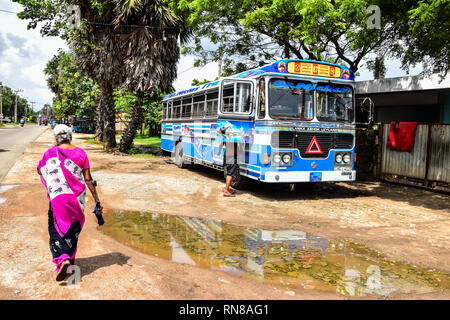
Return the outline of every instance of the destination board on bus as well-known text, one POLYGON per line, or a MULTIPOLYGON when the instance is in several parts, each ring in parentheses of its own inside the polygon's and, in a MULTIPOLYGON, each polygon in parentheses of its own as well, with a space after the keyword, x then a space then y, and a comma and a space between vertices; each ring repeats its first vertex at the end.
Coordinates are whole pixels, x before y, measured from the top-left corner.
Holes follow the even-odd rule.
POLYGON ((288 62, 287 70, 289 73, 309 75, 318 76, 338 78, 342 77, 341 76, 341 67, 324 64, 308 62, 290 61, 292 62, 288 62))

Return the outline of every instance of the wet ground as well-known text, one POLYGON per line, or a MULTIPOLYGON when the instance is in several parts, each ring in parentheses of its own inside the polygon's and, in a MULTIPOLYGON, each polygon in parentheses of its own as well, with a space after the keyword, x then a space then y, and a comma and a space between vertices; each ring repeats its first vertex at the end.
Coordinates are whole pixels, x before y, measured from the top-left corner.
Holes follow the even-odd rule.
POLYGON ((74 143, 86 150, 105 211, 105 225, 97 228, 92 198, 87 198, 85 227, 80 235, 77 262, 81 269, 81 284, 75 288, 55 282, 51 257, 48 247, 47 220, 48 204, 44 189, 36 173, 36 165, 43 153, 53 142, 50 130, 31 144, 5 177, 0 189, 0 298, 5 299, 387 299, 449 299, 450 245, 450 195, 403 186, 377 182, 331 183, 304 185, 293 192, 280 185, 255 184, 245 191, 239 191, 235 198, 224 198, 220 191, 224 183, 222 173, 211 169, 198 167, 183 170, 170 163, 168 157, 140 158, 102 152, 100 145, 84 143, 88 135, 75 134, 74 143))
POLYGON ((332 241, 298 230, 269 230, 245 228, 220 221, 153 213, 121 211, 117 210, 104 214, 109 223, 101 231, 117 240, 142 252, 178 263, 194 265, 203 268, 222 271, 237 277, 246 277, 258 279, 292 288, 306 287, 323 291, 337 292, 345 296, 359 297, 374 294, 382 296, 388 296, 396 292, 407 294, 436 292, 450 289, 450 274, 441 271, 418 268, 405 263, 389 260, 381 253, 370 249, 360 243, 349 241, 332 241))

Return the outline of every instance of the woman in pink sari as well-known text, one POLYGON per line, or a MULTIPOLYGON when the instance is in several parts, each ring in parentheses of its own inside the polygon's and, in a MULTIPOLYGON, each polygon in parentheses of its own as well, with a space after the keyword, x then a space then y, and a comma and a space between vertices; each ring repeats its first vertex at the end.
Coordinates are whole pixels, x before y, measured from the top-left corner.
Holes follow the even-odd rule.
MULTIPOLYGON (((78 238, 85 221, 84 212, 86 189, 86 184, 90 191, 95 201, 100 203, 90 172, 89 160, 85 151, 71 144, 72 136, 71 128, 65 125, 58 125, 53 129, 56 145, 45 152, 37 168, 42 182, 46 188, 49 201, 48 224, 50 239, 49 243, 57 273, 56 280, 61 281, 65 279, 69 268, 74 262, 77 250, 78 238)), ((99 204, 99 210, 101 214, 103 208, 99 204)))

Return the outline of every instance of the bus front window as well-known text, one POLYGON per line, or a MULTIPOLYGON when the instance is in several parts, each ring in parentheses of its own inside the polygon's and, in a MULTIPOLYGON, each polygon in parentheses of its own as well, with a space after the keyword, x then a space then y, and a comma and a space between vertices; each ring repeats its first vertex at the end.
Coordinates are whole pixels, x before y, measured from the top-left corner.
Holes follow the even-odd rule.
POLYGON ((269 113, 272 118, 287 119, 312 120, 314 116, 313 107, 313 88, 312 84, 308 82, 289 79, 272 79, 269 83, 269 113))
POLYGON ((317 83, 316 90, 317 118, 319 121, 338 122, 353 122, 354 115, 353 98, 352 88, 348 86, 336 84, 331 84, 317 83))

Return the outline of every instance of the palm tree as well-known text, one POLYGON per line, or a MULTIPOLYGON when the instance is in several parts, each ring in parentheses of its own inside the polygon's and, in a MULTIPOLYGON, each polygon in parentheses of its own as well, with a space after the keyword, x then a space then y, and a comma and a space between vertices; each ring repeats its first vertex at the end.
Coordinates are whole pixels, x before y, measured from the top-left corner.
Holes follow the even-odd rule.
POLYGON ((115 130, 115 112, 113 94, 114 89, 123 83, 123 74, 121 66, 123 59, 123 54, 121 51, 120 33, 117 32, 116 27, 113 22, 116 17, 115 12, 115 6, 113 0, 98 1, 99 7, 93 7, 92 2, 88 0, 79 0, 74 2, 80 7, 80 14, 82 21, 82 27, 74 30, 70 38, 69 43, 70 47, 74 50, 76 61, 82 71, 94 80, 99 86, 100 92, 99 103, 97 111, 97 137, 105 143, 105 149, 111 149, 116 147, 115 130))
POLYGON ((144 94, 148 101, 153 101, 157 96, 157 88, 166 93, 170 90, 176 77, 176 68, 180 53, 177 38, 180 37, 181 42, 186 42, 191 33, 182 16, 177 16, 166 2, 162 0, 157 1, 145 0, 115 0, 118 14, 114 22, 121 28, 123 34, 121 45, 124 55, 123 65, 124 73, 124 80, 121 86, 135 92, 137 97, 130 120, 120 142, 120 152, 127 152, 131 146, 137 131, 144 119, 143 110, 144 94))
POLYGON ((100 88, 100 101, 97 114, 98 134, 103 140, 107 149, 114 148, 116 144, 115 137, 115 115, 113 93, 114 88, 121 87, 136 92, 137 99, 133 109, 132 116, 120 143, 120 151, 125 152, 130 148, 137 131, 143 120, 143 112, 142 107, 145 93, 151 100, 158 88, 163 91, 169 91, 176 76, 176 67, 180 54, 177 39, 185 42, 191 34, 182 17, 175 14, 165 0, 106 0, 101 2, 101 8, 93 8, 90 1, 82 0, 76 2, 79 6, 84 25, 72 38, 71 45, 75 50, 77 61, 81 69, 97 82, 100 88))

